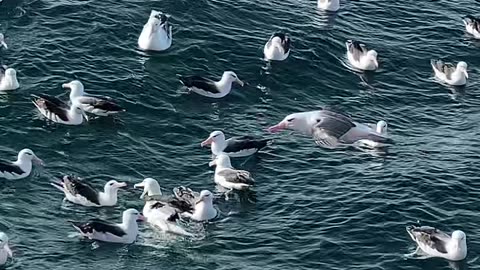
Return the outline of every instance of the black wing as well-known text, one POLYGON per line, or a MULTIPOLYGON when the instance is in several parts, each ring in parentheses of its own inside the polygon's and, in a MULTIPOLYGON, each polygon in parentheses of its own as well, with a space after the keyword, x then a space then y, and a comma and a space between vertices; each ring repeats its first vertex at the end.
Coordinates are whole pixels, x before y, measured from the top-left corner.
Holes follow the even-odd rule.
MULTIPOLYGON (((184 190, 178 191, 179 195, 178 197, 166 196, 162 195, 158 196, 145 196, 145 200, 152 200, 157 201, 152 205, 151 209, 157 208, 161 208, 165 206, 169 206, 179 210, 181 212, 186 212, 193 211, 194 209, 192 203, 191 205, 191 201, 195 201, 194 196, 189 197, 187 201, 184 196, 189 196, 190 193, 186 191, 187 189, 184 190), (180 194, 180 193, 186 193, 181 195, 180 194)), ((181 187, 177 189, 184 188, 182 187, 181 187)))
POLYGON ((446 240, 448 241, 450 237, 436 228, 426 226, 418 227, 413 226, 409 228, 409 233, 415 237, 419 241, 424 243, 434 249, 442 253, 448 253, 446 247, 446 240))
POLYGON ((104 110, 102 111, 117 112, 125 111, 122 107, 111 101, 110 100, 93 97, 89 97, 86 96, 78 98, 78 101, 83 104, 87 104, 92 106, 97 109, 104 110))
POLYGON ((64 177, 63 182, 64 183, 66 188, 71 194, 76 195, 80 195, 84 197, 91 202, 100 205, 98 192, 90 185, 88 183, 84 182, 81 181, 80 178, 72 176, 66 176, 68 177, 64 177))
POLYGON ((199 76, 193 75, 195 76, 182 76, 179 78, 182 83, 187 87, 190 88, 194 87, 212 93, 220 93, 219 89, 217 88, 212 80, 199 76))
POLYGON ((4 161, 0 161, 0 172, 4 173, 6 172, 14 174, 13 173, 20 175, 24 173, 25 173, 20 167, 13 164, 14 163, 4 161))
POLYGON ((257 149, 257 151, 266 146, 267 146, 270 139, 264 139, 258 140, 250 136, 244 136, 242 137, 235 137, 228 140, 227 141, 227 146, 224 150, 225 153, 233 153, 248 149, 257 149))
POLYGON ((350 117, 346 116, 346 115, 328 110, 322 110, 320 113, 321 118, 317 119, 318 122, 314 128, 319 129, 325 130, 329 135, 339 138, 349 131, 351 128, 355 127, 355 125, 350 117))
POLYGON ((182 202, 188 204, 193 210, 199 195, 197 192, 193 192, 190 188, 187 188, 183 186, 179 186, 181 187, 174 188, 173 191, 176 198, 177 199, 182 202))
POLYGON ((476 18, 470 15, 467 15, 466 18, 470 20, 471 23, 473 28, 478 31, 480 32, 480 19, 478 18, 476 18))
POLYGON ((365 45, 366 44, 364 44, 358 41, 351 40, 347 41, 347 47, 349 51, 353 56, 353 58, 357 61, 359 61, 361 56, 367 53, 368 51, 365 45))
POLYGON ((69 120, 67 115, 69 108, 68 104, 57 98, 56 97, 43 94, 39 94, 38 97, 40 98, 35 101, 35 102, 38 106, 58 116, 61 120, 65 121, 69 120))
POLYGON ((255 183, 249 172, 242 170, 227 169, 229 168, 225 169, 224 169, 218 173, 218 175, 223 177, 229 182, 234 183, 238 183, 252 185, 255 183))
POLYGON ((119 237, 126 235, 126 232, 117 225, 103 220, 97 219, 92 219, 85 223, 74 222, 70 221, 73 225, 81 231, 86 234, 91 234, 94 232, 106 233, 110 233, 119 237))

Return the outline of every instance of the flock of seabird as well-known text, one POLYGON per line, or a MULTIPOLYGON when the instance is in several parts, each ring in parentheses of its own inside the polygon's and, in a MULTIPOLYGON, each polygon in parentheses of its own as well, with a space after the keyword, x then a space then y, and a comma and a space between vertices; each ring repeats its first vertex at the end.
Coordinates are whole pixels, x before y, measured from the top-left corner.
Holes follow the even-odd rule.
MULTIPOLYGON (((218 217, 219 213, 213 203, 213 194, 207 190, 196 192, 184 186, 173 189, 172 194, 166 195, 162 194, 158 181, 152 178, 147 178, 133 187, 144 190, 140 197, 145 203, 142 213, 134 209, 128 209, 123 212, 121 224, 98 219, 92 219, 86 222, 71 221, 72 226, 84 237, 100 241, 119 243, 134 243, 138 234, 138 221, 145 221, 163 231, 186 236, 193 235, 180 225, 177 220, 185 218, 195 221, 207 221, 218 217)), ((355 121, 349 116, 333 108, 325 108, 315 111, 294 113, 287 116, 277 124, 267 128, 272 133, 290 129, 304 135, 311 136, 318 145, 325 148, 335 148, 345 146, 376 148, 383 147, 392 142, 387 133, 387 122, 381 120, 374 124, 363 124, 355 121)), ((212 160, 208 166, 215 166, 214 182, 225 189, 225 197, 234 190, 247 190, 256 183, 249 171, 234 169, 229 158, 251 156, 272 142, 268 139, 257 139, 249 136, 226 138, 222 131, 214 131, 201 143, 202 147, 210 145, 212 160)), ((89 119, 87 114, 92 114, 98 117, 115 115, 126 110, 109 98, 89 95, 85 93, 83 84, 77 80, 61 85, 70 91, 69 100, 65 101, 53 96, 40 94, 34 96, 33 104, 46 119, 59 124, 78 125, 89 119)), ((435 228, 410 226, 406 228, 408 233, 418 246, 414 254, 426 257, 440 257, 453 261, 463 260, 467 255, 466 236, 462 231, 455 231, 449 235, 435 228)), ((66 175, 59 181, 50 184, 62 192, 67 200, 74 204, 90 207, 105 207, 117 205, 118 191, 128 185, 124 182, 110 181, 105 184, 103 190, 99 190, 77 176, 66 175)), ((164 51, 172 45, 172 26, 168 23, 169 15, 153 10, 138 39, 139 48, 146 51, 164 51)), ((225 71, 219 81, 195 75, 191 76, 180 76, 180 81, 189 91, 211 98, 222 98, 230 93, 233 83, 244 84, 233 71, 225 71)), ((30 176, 33 164, 43 165, 43 161, 36 156, 31 149, 23 149, 18 154, 17 160, 13 162, 0 161, 0 177, 7 179, 21 179, 30 176)), ((348 61, 353 69, 360 71, 373 71, 379 67, 376 50, 368 50, 365 44, 350 39, 346 44, 346 53, 348 61)), ((442 82, 451 85, 465 85, 468 78, 467 63, 461 61, 456 66, 432 59, 431 64, 436 78, 442 82)), ((264 56, 267 61, 283 61, 289 57, 291 40, 287 34, 278 32, 272 35, 264 46, 264 56)), ((20 87, 15 70, 6 66, 0 66, 0 91, 10 91, 20 87)), ((0 232, 0 265, 5 264, 13 255, 8 243, 9 239, 5 233, 0 232)), ((468 15, 464 20, 466 31, 475 38, 480 39, 480 20, 468 15)), ((318 8, 328 11, 336 11, 340 8, 339 0, 318 0, 318 8)), ((0 34, 0 50, 9 49, 2 33, 0 34)))

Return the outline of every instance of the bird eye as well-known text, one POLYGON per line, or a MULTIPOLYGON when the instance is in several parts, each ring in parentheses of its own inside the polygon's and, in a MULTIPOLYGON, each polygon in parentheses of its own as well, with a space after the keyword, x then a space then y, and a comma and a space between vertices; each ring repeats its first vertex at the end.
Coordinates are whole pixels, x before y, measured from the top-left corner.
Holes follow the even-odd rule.
POLYGON ((115 183, 110 183, 110 186, 113 186, 114 184, 115 183))
POLYGON ((292 122, 294 119, 295 118, 291 118, 286 120, 289 122, 292 122))

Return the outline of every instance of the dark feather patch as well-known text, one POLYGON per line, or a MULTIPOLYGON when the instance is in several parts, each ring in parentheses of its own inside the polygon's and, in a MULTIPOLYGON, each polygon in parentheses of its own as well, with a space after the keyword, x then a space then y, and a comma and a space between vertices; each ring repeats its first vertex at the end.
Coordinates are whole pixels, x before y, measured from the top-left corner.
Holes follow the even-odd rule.
POLYGON ((89 184, 80 180, 80 178, 72 176, 68 176, 63 179, 63 182, 68 191, 75 196, 76 195, 80 195, 84 197, 89 201, 95 204, 100 205, 98 191, 97 191, 89 184))
POLYGON ((5 173, 5 172, 12 173, 19 175, 26 173, 18 166, 17 166, 10 162, 0 161, 0 172, 5 173))
POLYGON ((227 141, 227 145, 225 149, 223 151, 226 153, 234 153, 238 152, 242 150, 254 149, 257 151, 267 146, 270 139, 264 139, 258 140, 250 136, 245 136, 241 137, 235 137, 228 140, 227 141))
POLYGON ((126 232, 117 225, 103 220, 97 219, 92 219, 85 223, 82 223, 70 221, 73 225, 81 231, 86 234, 92 234, 95 230, 95 232, 106 233, 110 233, 119 237, 126 235, 126 232))
POLYGON ((58 116, 61 120, 66 121, 70 120, 69 119, 67 114, 69 109, 70 109, 68 105, 64 102, 56 97, 43 94, 38 94, 39 100, 38 98, 35 102, 39 107, 44 109, 58 116))
POLYGON ((216 94, 220 93, 219 89, 215 86, 214 81, 210 80, 210 79, 199 76, 193 75, 195 76, 182 76, 179 78, 182 83, 188 88, 190 88, 194 87, 211 93, 216 94))

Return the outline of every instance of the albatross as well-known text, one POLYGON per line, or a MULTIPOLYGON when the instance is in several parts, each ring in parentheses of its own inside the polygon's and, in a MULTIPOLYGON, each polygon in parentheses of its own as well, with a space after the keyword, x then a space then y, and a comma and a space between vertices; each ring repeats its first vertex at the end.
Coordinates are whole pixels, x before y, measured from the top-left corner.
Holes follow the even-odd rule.
POLYGON ((62 87, 70 90, 70 95, 69 95, 71 103, 76 106, 79 107, 86 112, 94 114, 100 116, 107 116, 120 113, 126 111, 122 107, 113 102, 112 100, 104 98, 89 96, 85 94, 83 85, 79 80, 74 80, 69 83, 63 84, 62 87))
POLYGON ((141 50, 162 51, 167 50, 171 46, 172 42, 172 26, 168 23, 169 16, 163 13, 158 11, 152 10, 149 18, 147 22, 144 26, 142 31, 138 39, 138 44, 141 50))
POLYGON ((32 102, 38 110, 44 117, 53 122, 68 125, 79 125, 83 123, 84 118, 88 120, 88 119, 84 112, 78 105, 74 104, 69 105, 56 97, 48 95, 42 94, 37 95, 32 95, 36 98, 32 102))
POLYGON ((145 178, 142 182, 135 184, 133 188, 143 188, 143 192, 140 197, 140 198, 145 200, 145 204, 142 212, 145 217, 147 222, 160 229, 163 231, 186 236, 190 236, 193 234, 187 233, 184 229, 177 225, 177 222, 180 217, 179 213, 189 212, 193 213, 194 208, 190 203, 172 196, 164 196, 161 191, 158 181, 152 178, 145 178))
POLYGON ((431 65, 434 71, 436 78, 442 82, 454 86, 461 86, 466 84, 468 78, 467 67, 468 67, 467 63, 462 61, 458 62, 456 69, 453 64, 449 63, 445 63, 440 60, 431 60, 431 65))
POLYGON ((257 139, 251 136, 234 137, 226 140, 224 133, 221 131, 213 131, 208 138, 201 143, 201 148, 207 145, 211 145, 211 151, 214 156, 224 153, 232 157, 243 157, 252 155, 256 153, 261 149, 267 146, 271 140, 269 139, 257 139))
POLYGON ((248 171, 235 169, 232 167, 230 159, 228 155, 224 153, 221 153, 212 161, 209 163, 209 167, 216 166, 214 179, 215 183, 229 190, 225 195, 227 197, 229 192, 233 190, 246 190, 253 186, 255 182, 251 175, 248 171))
POLYGON ((19 86, 19 85, 16 74, 16 70, 12 68, 7 68, 9 67, 2 65, 4 66, 0 66, 0 91, 5 91, 14 90, 20 87, 19 86))
POLYGON ((267 42, 264 47, 264 56, 266 60, 271 60, 282 61, 286 59, 289 55, 290 51, 290 39, 286 34, 282 33, 274 33, 267 42))
POLYGON ((219 81, 214 81, 208 78, 196 75, 190 76, 180 76, 179 78, 182 84, 190 90, 194 92, 203 96, 214 98, 221 98, 227 96, 231 91, 233 82, 239 83, 238 84, 243 87, 244 84, 233 71, 225 71, 219 81))
POLYGON ((206 221, 211 220, 217 217, 218 211, 214 208, 213 203, 213 195, 210 191, 206 190, 202 190, 200 193, 192 191, 191 189, 182 186, 174 189, 174 193, 176 198, 185 202, 189 203, 194 210, 190 213, 189 211, 182 213, 182 215, 196 221, 206 221))
POLYGON ((418 246, 416 250, 412 255, 419 254, 420 249, 424 253, 424 257, 440 257, 452 261, 459 261, 465 259, 467 254, 466 236, 465 233, 459 230, 453 232, 451 236, 435 228, 427 226, 418 227, 414 226, 407 227, 407 231, 412 240, 416 242, 418 246))
POLYGON ((0 178, 11 179, 21 179, 26 177, 30 175, 31 171, 32 171, 33 163, 40 165, 44 165, 43 161, 36 156, 32 150, 28 149, 22 149, 18 154, 17 160, 14 162, 4 161, 0 161, 0 178))
POLYGON ((361 140, 366 140, 381 144, 389 143, 390 139, 384 134, 378 132, 370 126, 356 122, 350 117, 338 111, 326 108, 322 110, 297 113, 290 114, 277 124, 268 128, 268 132, 278 132, 286 129, 290 129, 298 132, 302 134, 312 136, 318 145, 325 148, 335 148, 344 145, 351 145, 361 140))
POLYGON ((473 35, 474 38, 479 39, 480 39, 480 19, 478 18, 476 18, 470 15, 467 15, 463 21, 465 25, 466 29, 466 31, 472 35, 473 35))
POLYGON ((5 265, 8 259, 9 258, 13 258, 13 253, 9 246, 9 239, 7 235, 3 232, 0 232, 0 266, 1 266, 5 265))
POLYGON ((62 181, 52 183, 50 184, 65 194, 65 199, 75 204, 92 207, 91 206, 97 207, 106 206, 113 206, 117 204, 118 196, 118 190, 123 187, 127 186, 127 184, 123 182, 118 182, 114 180, 109 181, 105 184, 103 193, 96 190, 89 184, 83 181, 79 177, 67 175, 62 178, 62 181))
POLYGON ((347 56, 348 60, 353 67, 360 70, 370 71, 378 69, 377 52, 374 50, 367 50, 366 45, 358 41, 347 40, 346 44, 347 52, 347 56))
POLYGON ((141 221, 145 218, 135 209, 128 209, 123 212, 122 219, 122 223, 114 223, 99 219, 91 219, 86 222, 69 221, 73 226, 76 229, 81 233, 81 235, 89 239, 107 242, 130 244, 136 241, 138 233, 138 226, 137 221, 141 221))

